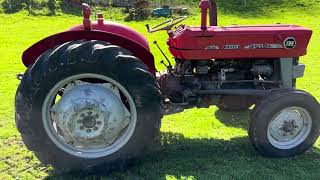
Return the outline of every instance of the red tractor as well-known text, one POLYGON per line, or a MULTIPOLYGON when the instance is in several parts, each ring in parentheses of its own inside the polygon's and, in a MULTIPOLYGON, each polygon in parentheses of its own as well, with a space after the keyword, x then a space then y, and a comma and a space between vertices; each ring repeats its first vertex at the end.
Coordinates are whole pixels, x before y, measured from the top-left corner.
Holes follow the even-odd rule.
POLYGON ((22 76, 15 100, 16 120, 17 127, 27 148, 34 152, 38 159, 45 164, 50 164, 56 169, 64 172, 80 170, 88 171, 97 166, 103 164, 107 167, 114 167, 119 164, 125 164, 138 157, 154 146, 159 136, 161 120, 165 113, 174 113, 183 109, 194 107, 207 107, 215 105, 224 110, 245 110, 254 105, 250 118, 248 134, 251 142, 257 151, 266 156, 285 157, 302 153, 311 147, 319 137, 320 113, 319 103, 313 96, 306 92, 296 89, 296 78, 303 77, 305 66, 299 63, 299 57, 305 55, 312 31, 306 28, 294 25, 228 26, 217 26, 216 3, 212 0, 201 0, 201 27, 182 25, 173 28, 188 17, 178 17, 151 28, 147 24, 147 28, 150 33, 162 30, 167 31, 168 38, 167 44, 176 64, 172 66, 168 57, 164 63, 167 67, 166 72, 161 73, 156 70, 153 57, 146 39, 134 30, 120 24, 105 21, 100 13, 96 22, 90 22, 91 11, 89 5, 83 4, 83 24, 75 26, 64 32, 50 36, 34 44, 23 53, 22 61, 28 69, 22 76), (210 25, 207 25, 208 10, 210 25))

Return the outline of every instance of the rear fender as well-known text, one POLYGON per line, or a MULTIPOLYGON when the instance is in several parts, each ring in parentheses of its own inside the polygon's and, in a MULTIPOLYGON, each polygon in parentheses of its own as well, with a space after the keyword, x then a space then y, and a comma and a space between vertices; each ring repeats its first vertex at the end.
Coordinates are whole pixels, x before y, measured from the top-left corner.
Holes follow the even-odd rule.
POLYGON ((154 75, 156 71, 154 63, 154 58, 150 51, 144 46, 130 39, 113 33, 101 31, 93 31, 77 30, 72 31, 68 31, 56 34, 48 37, 36 43, 24 51, 22 58, 23 64, 27 67, 32 64, 37 60, 39 56, 48 50, 64 43, 77 40, 98 40, 108 42, 114 45, 116 45, 126 49, 133 53, 133 55, 137 57, 143 61, 148 67, 150 72, 154 75))

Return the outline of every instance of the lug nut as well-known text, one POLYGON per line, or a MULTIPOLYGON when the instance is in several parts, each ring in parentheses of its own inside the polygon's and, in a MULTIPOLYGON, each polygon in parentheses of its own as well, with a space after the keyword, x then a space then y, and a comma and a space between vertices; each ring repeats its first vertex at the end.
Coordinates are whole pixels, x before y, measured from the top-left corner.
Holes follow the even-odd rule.
POLYGON ((101 125, 101 121, 99 121, 95 122, 99 125, 101 125))
POLYGON ((89 110, 88 115, 91 116, 92 114, 91 110, 90 112, 89 110))
POLYGON ((91 131, 91 129, 87 129, 87 133, 90 133, 91 131))
POLYGON ((95 119, 99 118, 99 115, 97 113, 94 117, 95 119))
POLYGON ((81 118, 85 117, 85 114, 81 113, 80 117, 83 117, 81 118))
POLYGON ((80 126, 80 130, 83 130, 84 128, 84 126, 80 126))
POLYGON ((94 131, 97 131, 99 129, 96 127, 94 127, 94 131))

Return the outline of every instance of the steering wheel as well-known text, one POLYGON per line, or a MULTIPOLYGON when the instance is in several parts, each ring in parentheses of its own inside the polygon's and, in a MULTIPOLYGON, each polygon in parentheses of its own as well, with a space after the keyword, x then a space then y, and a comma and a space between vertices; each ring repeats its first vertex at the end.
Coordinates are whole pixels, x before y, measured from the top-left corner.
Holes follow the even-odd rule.
POLYGON ((173 18, 159 24, 151 28, 150 29, 148 23, 146 26, 149 33, 153 33, 159 31, 165 30, 169 30, 176 25, 180 23, 189 17, 187 16, 178 16, 180 17, 173 18))

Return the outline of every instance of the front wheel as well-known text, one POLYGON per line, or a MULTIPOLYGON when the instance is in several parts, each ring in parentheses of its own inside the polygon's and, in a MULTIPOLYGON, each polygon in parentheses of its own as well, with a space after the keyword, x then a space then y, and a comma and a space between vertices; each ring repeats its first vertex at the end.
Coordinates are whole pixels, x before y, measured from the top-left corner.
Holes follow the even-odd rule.
POLYGON ((274 92, 257 104, 252 112, 249 127, 249 137, 251 142, 260 153, 267 156, 280 157, 285 157, 299 154, 310 148, 315 142, 319 136, 320 120, 320 106, 316 99, 306 92, 297 90, 288 90, 286 91, 278 91, 274 92))
POLYGON ((105 169, 127 164, 131 160, 143 154, 147 148, 151 147, 159 135, 160 123, 162 116, 161 95, 155 79, 148 71, 147 67, 138 59, 130 54, 127 50, 99 41, 77 41, 67 43, 47 52, 41 56, 33 66, 28 68, 17 91, 15 104, 16 108, 16 120, 17 126, 27 147, 32 150, 41 162, 52 165, 56 170, 64 172, 73 171, 87 171, 105 163, 105 169))

